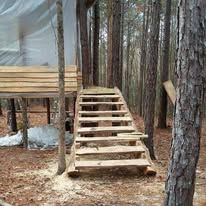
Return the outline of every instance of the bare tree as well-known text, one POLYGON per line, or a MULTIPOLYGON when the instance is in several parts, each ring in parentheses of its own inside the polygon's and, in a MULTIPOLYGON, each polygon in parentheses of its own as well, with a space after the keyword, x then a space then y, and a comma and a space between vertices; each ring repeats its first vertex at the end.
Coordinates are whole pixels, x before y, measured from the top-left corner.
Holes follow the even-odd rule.
POLYGON ((99 84, 99 40, 100 24, 100 15, 99 4, 99 0, 97 0, 97 1, 94 6, 94 26, 93 33, 94 31, 93 46, 93 81, 94 85, 98 86, 99 84))
POLYGON ((156 88, 157 68, 158 64, 158 52, 159 36, 160 20, 161 0, 154 0, 152 1, 151 20, 151 28, 149 39, 149 45, 148 49, 149 53, 148 60, 148 64, 146 78, 146 85, 145 106, 145 113, 144 117, 145 127, 145 133, 148 134, 148 138, 145 141, 146 146, 149 148, 150 154, 152 159, 155 159, 153 144, 154 121, 155 108, 156 90, 156 88))
POLYGON ((110 0, 108 2, 108 51, 107 71, 108 78, 108 86, 111 87, 116 86, 121 87, 122 82, 121 81, 122 78, 120 76, 121 72, 120 71, 120 37, 121 17, 121 1, 117 0, 110 1, 110 0))
POLYGON ((171 10, 171 0, 167 0, 166 3, 166 9, 165 13, 164 26, 163 53, 163 61, 161 69, 162 69, 161 74, 160 96, 160 106, 158 118, 158 127, 161 128, 166 128, 167 126, 166 122, 167 116, 167 95, 165 90, 163 87, 163 82, 167 81, 168 79, 169 61, 170 42, 170 28, 171 10))
POLYGON ((165 206, 175 206, 173 205, 189 206, 193 206, 193 198, 195 186, 195 176, 197 164, 199 156, 202 116, 202 107, 204 98, 205 78, 205 67, 204 63, 205 53, 206 9, 206 0, 200 0, 196 1, 192 0, 184 1, 179 0, 177 16, 177 64, 176 68, 177 78, 177 96, 174 115, 173 137, 170 161, 166 186, 165 206))
POLYGON ((58 47, 58 60, 59 80, 59 137, 58 156, 58 167, 57 174, 59 175, 63 173, 65 171, 66 167, 65 152, 66 154, 65 143, 65 93, 64 89, 65 83, 64 84, 65 68, 64 49, 64 34, 63 21, 63 17, 62 0, 58 0, 56 1, 57 19, 57 31, 58 43, 57 41, 58 47))

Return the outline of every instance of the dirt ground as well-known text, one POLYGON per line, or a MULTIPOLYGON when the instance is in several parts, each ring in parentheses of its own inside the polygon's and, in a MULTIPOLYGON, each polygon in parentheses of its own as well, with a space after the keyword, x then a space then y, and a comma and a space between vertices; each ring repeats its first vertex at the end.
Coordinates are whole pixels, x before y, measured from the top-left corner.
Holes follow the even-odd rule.
MULTIPOLYGON (((49 206, 93 206, 97 205, 106 206, 112 205, 125 206, 129 205, 146 206, 158 206, 163 203, 164 195, 164 186, 166 177, 171 137, 171 127, 163 130, 155 129, 155 148, 157 159, 155 163, 157 170, 157 175, 154 177, 146 177, 138 174, 136 170, 108 170, 82 173, 80 178, 70 179, 66 173, 61 176, 55 176, 57 165, 57 150, 26 150, 20 147, 0 148, 0 198, 14 206, 34 206, 38 205, 49 206)), ((197 170, 197 174, 196 189, 194 199, 194 206, 206 206, 206 123, 204 123, 200 158, 197 170)), ((36 126, 46 124, 46 114, 32 114, 30 117, 30 126, 36 126)), ((4 118, 0 117, 0 137, 7 133, 8 129, 6 125, 6 117, 4 113, 4 118)), ((143 123, 142 119, 134 115, 139 130, 143 132, 143 123)), ((172 125, 171 120, 168 124, 172 125)))

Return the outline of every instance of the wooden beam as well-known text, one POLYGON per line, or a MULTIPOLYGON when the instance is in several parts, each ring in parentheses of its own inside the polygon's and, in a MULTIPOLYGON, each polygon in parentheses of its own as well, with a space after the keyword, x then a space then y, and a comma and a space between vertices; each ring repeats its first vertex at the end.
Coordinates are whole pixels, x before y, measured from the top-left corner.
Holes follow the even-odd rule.
POLYGON ((174 86, 171 80, 169 80, 165 82, 164 81, 163 85, 167 93, 167 94, 173 105, 175 105, 176 97, 176 91, 174 86))

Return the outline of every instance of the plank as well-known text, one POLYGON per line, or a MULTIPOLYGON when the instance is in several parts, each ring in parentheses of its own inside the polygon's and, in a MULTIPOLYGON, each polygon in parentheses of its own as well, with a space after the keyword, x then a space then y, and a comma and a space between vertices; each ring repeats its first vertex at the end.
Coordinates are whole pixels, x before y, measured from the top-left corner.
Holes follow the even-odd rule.
POLYGON ((138 135, 134 136, 135 135, 131 136, 117 136, 101 137, 77 137, 76 140, 78 142, 105 142, 107 141, 120 142, 137 141, 143 138, 147 138, 149 136, 145 135, 138 135))
POLYGON ((110 127, 83 127, 78 129, 78 133, 83 134, 93 133, 98 132, 118 132, 116 133, 122 132, 126 132, 130 131, 132 132, 136 130, 131 126, 116 126, 112 127, 112 126, 110 127))
POLYGON ((76 161, 75 163, 75 167, 76 169, 89 168, 108 168, 125 167, 133 167, 144 168, 150 165, 150 163, 145 159, 128 159, 126 160, 104 160, 100 161, 96 160, 90 161, 76 161))
POLYGON ((123 105, 123 102, 79 102, 79 105, 82 106, 99 105, 123 105))
MULTIPOLYGON (((17 77, 2 78, 0 76, 0 82, 30 82, 34 83, 32 82, 42 83, 40 82, 45 83, 54 83, 52 82, 57 83, 58 81, 58 79, 56 78, 15 78, 17 77)), ((65 78, 65 82, 74 82, 78 81, 76 79, 76 77, 67 77, 69 78, 65 78)))
MULTIPOLYGON (((15 98, 32 98, 30 99, 35 98, 55 98, 59 97, 59 96, 58 92, 48 92, 36 93, 32 92, 18 93, 1 93, 0 91, 0 98, 6 98, 4 99, 15 98)), ((65 96, 67 97, 72 96, 74 96, 76 92, 76 89, 75 91, 71 91, 65 92, 65 96)))
MULTIPOLYGON (((45 78, 43 79, 48 78, 57 78, 58 80, 58 73, 54 72, 56 73, 49 72, 45 73, 36 73, 38 72, 32 73, 21 73, 15 72, 11 73, 7 72, 2 73, 4 72, 0 73, 0 78, 11 78, 11 76, 12 74, 12 77, 21 78, 45 78)), ((77 73, 72 73, 68 72, 70 73, 65 73, 65 77, 67 78, 68 77, 77 77, 77 73)))
MULTIPOLYGON (((52 82, 48 83, 44 82, 0 82, 0 90, 1 92, 1 88, 11 88, 16 87, 17 89, 17 87, 21 88, 32 87, 40 87, 53 88, 58 87, 59 82, 52 82)), ((77 81, 73 81, 75 82, 65 82, 65 87, 77 87, 77 81)))
POLYGON ((144 153, 144 148, 140 146, 112 146, 108 147, 100 147, 94 148, 96 147, 90 148, 81 148, 76 150, 76 154, 79 155, 84 155, 107 154, 116 154, 133 153, 144 153))
POLYGON ((176 97, 176 91, 174 86, 171 80, 169 80, 165 82, 164 81, 163 85, 167 93, 167 94, 173 105, 175 105, 176 97))
POLYGON ((120 115, 127 114, 127 111, 125 110, 116 110, 114 111, 79 111, 79 114, 86 115, 92 115, 90 116, 95 115, 120 115))
POLYGON ((109 88, 97 87, 98 88, 93 88, 85 89, 79 94, 115 94, 115 93, 114 89, 109 88))
MULTIPOLYGON (((45 73, 49 72, 50 73, 58 73, 58 69, 57 67, 41 66, 0 66, 0 73, 45 73)), ((65 67, 65 72, 75 72, 77 73, 78 68, 74 65, 70 65, 65 67)))
POLYGON ((81 117, 79 118, 79 122, 95 122, 104 121, 119 122, 127 122, 132 121, 130 117, 108 117, 104 116, 106 117, 81 117))
POLYGON ((101 95, 100 94, 98 95, 80 95, 80 98, 88 99, 92 98, 96 99, 105 98, 111 98, 112 99, 119 98, 119 95, 103 95, 105 94, 101 95))
MULTIPOLYGON (((59 91, 59 88, 55 87, 57 88, 53 88, 37 87, 28 87, 24 88, 2 88, 0 89, 0 93, 32 93, 30 92, 34 93, 38 93, 53 92, 55 93, 59 91)), ((68 92, 73 92, 77 91, 77 87, 65 87, 65 91, 68 92)))

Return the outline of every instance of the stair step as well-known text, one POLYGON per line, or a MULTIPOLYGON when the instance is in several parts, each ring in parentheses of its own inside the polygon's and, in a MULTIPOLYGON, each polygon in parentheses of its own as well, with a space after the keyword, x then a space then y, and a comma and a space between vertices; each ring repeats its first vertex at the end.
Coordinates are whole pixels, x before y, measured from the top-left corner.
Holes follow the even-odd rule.
POLYGON ((104 121, 119 122, 130 122, 132 121, 130 117, 79 117, 79 122, 97 122, 104 121))
POLYGON ((108 168, 125 167, 130 167, 147 168, 145 167, 150 166, 150 163, 145 159, 131 159, 127 160, 108 160, 96 161, 98 160, 92 161, 76 161, 75 163, 75 167, 76 169, 89 168, 108 168))
POLYGON ((100 94, 96 95, 80 95, 80 98, 88 99, 92 98, 97 99, 104 98, 108 98, 112 99, 119 98, 119 95, 109 95, 100 94))
POLYGON ((85 106, 100 105, 123 105, 123 102, 79 102, 79 105, 81 106, 85 106))
POLYGON ((132 153, 136 153, 138 154, 146 152, 142 146, 111 146, 109 147, 103 147, 83 148, 77 149, 76 152, 77 155, 87 155, 104 154, 119 154, 132 153))
POLYGON ((95 89, 85 89, 79 94, 115 94, 117 93, 113 90, 115 89, 105 88, 99 88, 95 89))
POLYGON ((127 111, 125 110, 116 110, 114 111, 79 111, 79 114, 88 115, 92 115, 90 116, 95 115, 120 115, 127 114, 127 111))
POLYGON ((131 131, 129 132, 133 132, 136 130, 131 126, 113 126, 111 127, 82 127, 78 128, 78 133, 83 134, 93 133, 98 132, 115 132, 119 133, 126 132, 131 131))
POLYGON ((147 135, 142 134, 144 135, 140 135, 126 136, 119 136, 121 137, 117 136, 103 137, 78 137, 76 138, 76 142, 102 142, 111 141, 122 142, 137 141, 141 139, 146 138, 149 136, 147 135))

